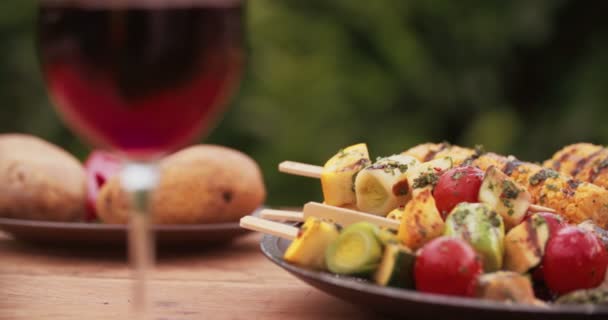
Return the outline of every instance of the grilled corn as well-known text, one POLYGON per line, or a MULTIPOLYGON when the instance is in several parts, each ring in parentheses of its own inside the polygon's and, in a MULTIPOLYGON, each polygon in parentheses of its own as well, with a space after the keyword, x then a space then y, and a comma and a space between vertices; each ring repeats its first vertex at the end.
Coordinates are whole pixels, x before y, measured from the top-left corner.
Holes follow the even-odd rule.
POLYGON ((544 163, 545 167, 553 169, 563 174, 571 176, 581 181, 585 181, 608 189, 608 159, 608 150, 606 147, 587 143, 579 143, 571 145, 565 147, 556 153, 552 158, 544 163))

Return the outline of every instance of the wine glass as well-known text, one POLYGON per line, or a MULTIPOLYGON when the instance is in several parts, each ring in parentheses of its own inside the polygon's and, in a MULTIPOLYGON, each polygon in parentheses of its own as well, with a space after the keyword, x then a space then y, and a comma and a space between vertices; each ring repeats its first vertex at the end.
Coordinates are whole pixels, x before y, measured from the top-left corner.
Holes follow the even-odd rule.
POLYGON ((153 265, 153 239, 149 226, 148 200, 158 180, 156 161, 162 155, 184 145, 203 132, 208 132, 240 79, 243 64, 242 29, 243 8, 240 0, 41 0, 38 19, 38 48, 41 67, 50 97, 62 117, 75 132, 93 145, 118 151, 130 162, 121 173, 122 186, 131 194, 133 211, 131 215, 129 233, 129 252, 135 272, 133 308, 138 318, 146 318, 148 301, 145 290, 147 269, 153 265))

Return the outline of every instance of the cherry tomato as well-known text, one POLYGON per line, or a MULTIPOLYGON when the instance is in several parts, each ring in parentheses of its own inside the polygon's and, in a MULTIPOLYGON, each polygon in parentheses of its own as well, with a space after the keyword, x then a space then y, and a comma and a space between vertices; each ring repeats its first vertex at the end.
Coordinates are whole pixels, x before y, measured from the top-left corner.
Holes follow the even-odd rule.
POLYGON ((123 164, 122 160, 115 155, 109 152, 98 150, 91 153, 85 163, 85 167, 87 175, 87 215, 84 220, 91 221, 97 219, 96 206, 97 197, 100 190, 109 179, 119 172, 123 164))
POLYGON ((484 171, 472 166, 465 166, 450 169, 441 176, 435 188, 433 193, 438 211, 440 212, 444 220, 456 205, 462 202, 474 203, 479 202, 478 196, 480 187, 482 183, 484 175, 484 171))
POLYGON ((478 275, 482 274, 482 265, 481 260, 472 248, 464 241, 458 238, 446 237, 440 237, 423 246, 416 260, 414 270, 416 289, 420 291, 425 292, 461 296, 472 296, 474 291, 478 275))
POLYGON ((550 290, 558 294, 564 294, 575 290, 593 288, 599 286, 604 279, 608 263, 608 254, 600 241, 596 236, 589 232, 577 227, 565 227, 560 230, 548 241, 544 258, 543 259, 545 282, 550 290))

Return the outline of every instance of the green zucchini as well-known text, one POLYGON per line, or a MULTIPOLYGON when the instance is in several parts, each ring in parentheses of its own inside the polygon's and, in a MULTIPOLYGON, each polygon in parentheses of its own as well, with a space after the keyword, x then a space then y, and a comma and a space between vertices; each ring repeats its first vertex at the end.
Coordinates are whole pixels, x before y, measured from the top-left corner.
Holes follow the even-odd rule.
POLYGON ((378 285, 402 288, 414 288, 413 267, 414 269, 415 256, 408 248, 397 244, 388 244, 385 248, 382 260, 374 276, 374 280, 378 285))
POLYGON ((485 204, 475 203, 459 203, 453 210, 447 218, 445 222, 445 228, 444 235, 457 237, 462 239, 469 243, 472 247, 482 258, 485 272, 493 272, 501 269, 503 264, 504 244, 505 233, 502 217, 485 204))
POLYGON ((360 222, 351 225, 344 229, 340 235, 331 243, 326 252, 326 261, 329 271, 336 274, 367 276, 376 270, 382 257, 382 244, 378 236, 379 230, 377 226, 366 222, 360 222))

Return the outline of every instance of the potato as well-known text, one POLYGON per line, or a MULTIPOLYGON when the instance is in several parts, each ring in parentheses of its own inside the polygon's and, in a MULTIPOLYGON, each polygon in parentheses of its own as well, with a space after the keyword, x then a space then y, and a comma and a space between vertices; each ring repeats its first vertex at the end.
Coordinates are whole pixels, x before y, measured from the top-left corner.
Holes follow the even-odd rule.
MULTIPOLYGON (((213 223, 237 221, 243 216, 252 212, 264 202, 266 193, 260 169, 253 160, 241 152, 220 146, 206 145, 197 145, 178 152, 162 160, 160 164, 160 181, 151 198, 150 208, 153 224, 186 224, 213 223)), ((128 222, 130 204, 128 195, 121 186, 119 177, 114 177, 102 188, 97 203, 98 216, 104 223, 123 224, 128 222)))
POLYGON ((74 157, 58 147, 33 136, 18 134, 0 134, 0 216, 13 218, 37 220, 66 221, 75 221, 82 220, 85 214, 86 188, 86 175, 80 162, 74 157))

